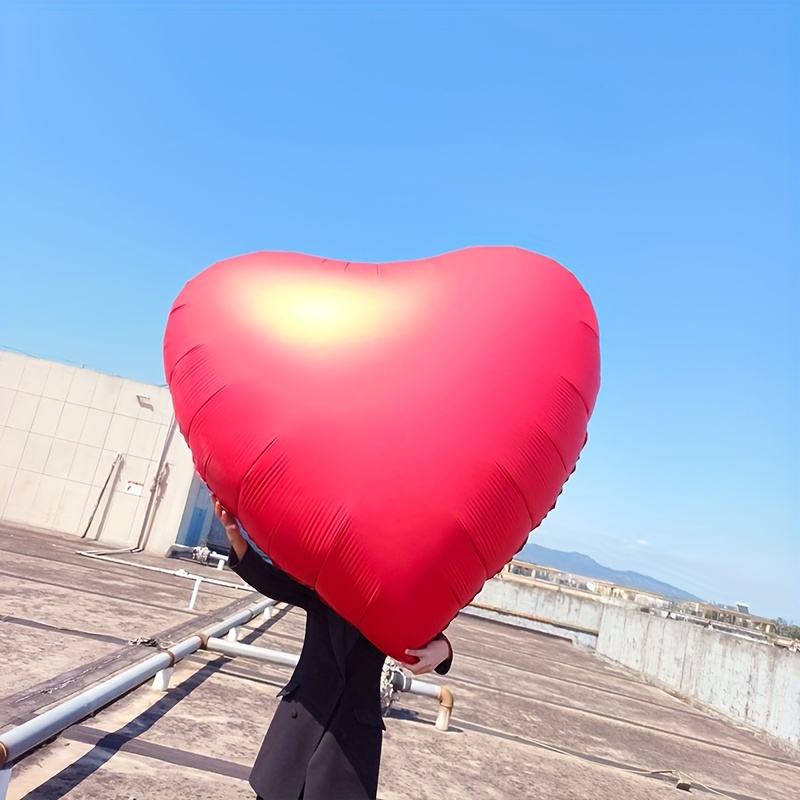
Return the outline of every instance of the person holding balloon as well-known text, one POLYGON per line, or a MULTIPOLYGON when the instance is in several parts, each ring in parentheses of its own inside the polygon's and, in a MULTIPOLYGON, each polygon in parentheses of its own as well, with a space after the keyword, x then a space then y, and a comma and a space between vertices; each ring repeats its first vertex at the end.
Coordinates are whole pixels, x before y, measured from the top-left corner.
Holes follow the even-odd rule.
MULTIPOLYGON (((281 699, 250 774, 250 783, 259 800, 375 800, 380 766, 383 725, 380 701, 380 676, 386 656, 357 630, 322 601, 316 593, 259 556, 244 537, 236 519, 212 496, 215 513, 223 524, 232 548, 228 565, 257 591, 271 598, 304 609, 307 619, 302 653, 291 679, 279 693, 281 699)), ((432 671, 446 675, 454 657, 449 641, 442 633, 423 648, 405 650, 417 662, 402 664, 416 676, 432 671)))
POLYGON ((553 508, 581 453, 600 384, 599 327, 591 300, 573 273, 547 257, 515 247, 473 247, 417 261, 360 264, 295 253, 261 251, 218 262, 188 282, 173 304, 164 338, 164 367, 178 424, 190 448, 199 475, 234 513, 214 504, 234 547, 229 564, 258 591, 307 611, 304 647, 252 770, 251 784, 262 800, 344 800, 376 797, 381 751, 380 678, 385 652, 400 661, 417 659, 411 670, 447 672, 453 654, 441 633, 420 650, 403 652, 408 642, 425 642, 445 627, 509 561, 553 508), (243 537, 235 516, 243 520, 255 539, 303 584, 259 557, 243 537))

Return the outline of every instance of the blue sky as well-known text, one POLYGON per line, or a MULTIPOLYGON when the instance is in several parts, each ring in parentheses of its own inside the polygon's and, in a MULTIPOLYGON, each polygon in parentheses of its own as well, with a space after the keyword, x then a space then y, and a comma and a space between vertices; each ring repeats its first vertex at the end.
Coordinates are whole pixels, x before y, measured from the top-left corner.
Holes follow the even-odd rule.
POLYGON ((580 466, 534 540, 553 548, 580 550, 615 568, 640 570, 717 602, 748 601, 756 613, 800 619, 799 242, 800 5, 762 2, 409 3, 1 3, 0 8, 0 346, 162 384, 160 345, 168 307, 186 280, 217 259, 259 249, 287 249, 349 260, 385 261, 428 256, 473 244, 516 244, 554 257, 578 275, 595 302, 601 326, 603 385, 580 466))

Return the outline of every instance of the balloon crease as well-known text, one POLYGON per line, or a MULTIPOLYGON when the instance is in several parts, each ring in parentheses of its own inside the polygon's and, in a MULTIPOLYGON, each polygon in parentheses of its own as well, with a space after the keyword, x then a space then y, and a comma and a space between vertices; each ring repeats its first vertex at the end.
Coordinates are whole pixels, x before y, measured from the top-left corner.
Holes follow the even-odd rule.
POLYGON ((189 439, 195 421, 198 415, 208 403, 227 388, 228 388, 228 384, 226 384, 216 390, 204 400, 202 404, 196 409, 190 420, 185 434, 184 435, 187 440, 189 439))

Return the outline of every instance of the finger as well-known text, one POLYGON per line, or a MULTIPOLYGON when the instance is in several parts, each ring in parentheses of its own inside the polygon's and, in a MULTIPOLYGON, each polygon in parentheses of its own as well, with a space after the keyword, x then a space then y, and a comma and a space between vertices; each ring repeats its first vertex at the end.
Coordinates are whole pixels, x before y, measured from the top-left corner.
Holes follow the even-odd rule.
POLYGON ((406 649, 405 652, 408 655, 417 656, 417 657, 425 655, 426 652, 425 649, 406 649))

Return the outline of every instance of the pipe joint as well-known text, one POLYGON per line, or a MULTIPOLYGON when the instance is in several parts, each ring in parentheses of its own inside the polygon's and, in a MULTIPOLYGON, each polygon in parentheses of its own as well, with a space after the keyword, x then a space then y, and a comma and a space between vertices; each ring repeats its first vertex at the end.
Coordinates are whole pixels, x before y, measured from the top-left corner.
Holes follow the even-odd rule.
POLYGON ((452 710, 454 706, 454 697, 451 690, 445 686, 439 686, 439 702, 442 707, 452 710))
POLYGON ((439 709, 435 725, 436 729, 445 732, 449 729, 450 718, 454 703, 453 693, 446 687, 440 685, 438 695, 439 705, 439 709))

